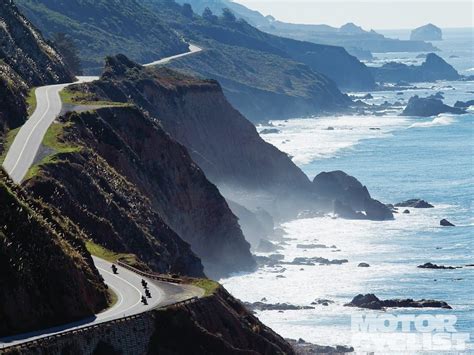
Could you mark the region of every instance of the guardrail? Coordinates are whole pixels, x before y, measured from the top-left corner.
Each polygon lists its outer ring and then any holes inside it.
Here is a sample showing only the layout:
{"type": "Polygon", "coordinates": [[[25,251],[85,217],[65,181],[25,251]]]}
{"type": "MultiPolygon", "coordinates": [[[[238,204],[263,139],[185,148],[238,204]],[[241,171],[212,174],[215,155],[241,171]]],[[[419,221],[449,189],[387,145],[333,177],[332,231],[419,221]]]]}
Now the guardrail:
{"type": "MultiPolygon", "coordinates": [[[[132,320],[137,319],[150,312],[150,310],[139,314],[123,317],[93,325],[87,326],[80,328],[62,332],[60,333],[47,336],[20,344],[8,346],[8,345],[0,349],[0,355],[11,349],[18,350],[30,350],[39,347],[43,348],[48,345],[57,340],[70,336],[84,333],[111,325],[121,323],[132,320]]],[[[194,303],[199,301],[199,297],[192,297],[192,298],[161,307],[155,309],[177,308],[177,307],[194,303]]]]}
{"type": "MultiPolygon", "coordinates": [[[[8,346],[8,345],[0,349],[0,354],[6,353],[4,352],[9,349],[22,350],[27,350],[39,347],[43,347],[56,340],[69,336],[84,333],[96,329],[105,327],[109,325],[115,324],[139,318],[151,311],[147,311],[139,314],[123,317],[101,323],[67,331],[37,339],[14,345],[8,346]]],[[[183,283],[183,279],[168,277],[157,274],[145,272],[135,268],[120,260],[118,260],[116,264],[131,271],[147,278],[165,282],[178,284],[183,283]]],[[[188,305],[198,301],[200,297],[192,297],[192,298],[156,308],[157,309],[176,308],[183,305],[188,305]]]]}
{"type": "Polygon", "coordinates": [[[133,267],[124,262],[119,259],[116,264],[144,277],[160,281],[171,283],[179,284],[183,283],[183,280],[176,278],[169,277],[158,274],[145,272],[136,268],[133,267]]]}

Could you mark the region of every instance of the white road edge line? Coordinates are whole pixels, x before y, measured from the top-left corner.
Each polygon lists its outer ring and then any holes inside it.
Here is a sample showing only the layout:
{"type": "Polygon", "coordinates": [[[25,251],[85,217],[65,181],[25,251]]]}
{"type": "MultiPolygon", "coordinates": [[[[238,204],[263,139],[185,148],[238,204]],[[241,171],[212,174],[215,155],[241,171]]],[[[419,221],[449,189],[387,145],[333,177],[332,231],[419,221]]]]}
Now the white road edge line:
{"type": "MultiPolygon", "coordinates": [[[[48,92],[49,94],[50,87],[45,90],[46,93],[47,107],[41,118],[38,121],[33,127],[30,132],[20,153],[16,162],[11,171],[12,176],[19,163],[28,145],[28,143],[39,124],[42,122],[48,113],[50,106],[50,102],[48,92]]],[[[37,94],[39,90],[39,88],[35,90],[35,94],[37,100],[38,99],[37,94]]]]}

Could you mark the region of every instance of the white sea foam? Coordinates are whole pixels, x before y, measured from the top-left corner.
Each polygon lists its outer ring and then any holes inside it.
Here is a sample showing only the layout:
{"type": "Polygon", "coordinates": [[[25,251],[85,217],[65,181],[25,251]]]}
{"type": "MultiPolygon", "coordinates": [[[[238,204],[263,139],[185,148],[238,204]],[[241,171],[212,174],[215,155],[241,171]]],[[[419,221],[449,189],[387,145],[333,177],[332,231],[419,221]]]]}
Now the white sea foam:
{"type": "Polygon", "coordinates": [[[450,125],[456,122],[455,118],[451,116],[438,116],[431,121],[425,122],[417,122],[411,125],[410,128],[425,128],[437,126],[445,126],[450,125]]]}
{"type": "Polygon", "coordinates": [[[260,126],[259,130],[266,128],[278,128],[281,133],[268,134],[262,135],[262,138],[292,156],[295,163],[299,165],[305,165],[317,159],[331,157],[337,155],[341,150],[353,148],[358,142],[364,139],[379,138],[389,135],[392,131],[403,128],[408,126],[410,121],[408,119],[397,116],[385,116],[381,117],[371,116],[341,116],[339,117],[329,117],[317,118],[295,119],[284,121],[271,121],[272,127],[260,126]]]}

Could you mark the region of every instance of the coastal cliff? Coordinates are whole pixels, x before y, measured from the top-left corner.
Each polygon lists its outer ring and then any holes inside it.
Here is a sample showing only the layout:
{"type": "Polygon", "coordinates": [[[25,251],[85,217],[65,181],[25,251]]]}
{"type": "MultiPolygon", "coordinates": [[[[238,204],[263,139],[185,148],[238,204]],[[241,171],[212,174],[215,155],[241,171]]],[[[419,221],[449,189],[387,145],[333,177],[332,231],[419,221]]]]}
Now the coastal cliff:
{"type": "Polygon", "coordinates": [[[58,207],[65,214],[82,226],[94,241],[114,251],[134,253],[156,271],[163,272],[171,271],[189,275],[202,276],[202,267],[196,255],[202,260],[204,271],[208,276],[217,277],[236,271],[250,270],[255,265],[236,218],[215,186],[208,181],[199,167],[192,161],[184,147],[169,137],[154,120],[133,107],[116,107],[78,114],[72,113],[62,118],[62,130],[57,138],[69,146],[76,147],[75,151],[65,154],[58,154],[44,164],[39,164],[39,172],[25,183],[28,188],[47,202],[58,207]],[[91,192],[85,196],[82,191],[91,192]]]}
{"type": "Polygon", "coordinates": [[[58,211],[31,197],[27,192],[13,184],[2,170],[0,170],[0,200],[2,204],[0,216],[0,307],[0,337],[66,323],[91,316],[106,308],[109,296],[106,287],[94,266],[91,258],[86,249],[83,241],[84,235],[80,229],[67,218],[58,213],[58,211]]]}

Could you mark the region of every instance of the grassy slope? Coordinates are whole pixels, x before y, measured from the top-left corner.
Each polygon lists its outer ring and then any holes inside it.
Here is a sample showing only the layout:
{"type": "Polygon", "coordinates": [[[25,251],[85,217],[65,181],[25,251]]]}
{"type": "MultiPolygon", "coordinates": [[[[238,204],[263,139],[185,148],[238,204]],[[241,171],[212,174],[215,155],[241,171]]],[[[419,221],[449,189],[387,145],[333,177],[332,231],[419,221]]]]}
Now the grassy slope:
{"type": "Polygon", "coordinates": [[[79,152],[82,148],[65,143],[61,139],[64,129],[69,124],[59,123],[53,123],[49,128],[43,140],[42,144],[44,148],[48,149],[49,153],[38,162],[31,167],[30,168],[25,178],[25,180],[29,179],[39,173],[41,165],[54,164],[56,155],[62,153],[70,153],[79,152]]]}
{"type": "Polygon", "coordinates": [[[54,33],[61,32],[71,35],[80,51],[83,62],[87,68],[99,71],[102,66],[103,59],[106,55],[124,53],[141,62],[149,62],[158,58],[181,53],[186,50],[186,45],[177,34],[165,26],[159,18],[144,8],[139,0],[121,0],[119,7],[115,1],[105,0],[43,0],[39,2],[34,0],[16,0],[17,5],[34,24],[39,27],[47,37],[51,37],[54,33]]]}

